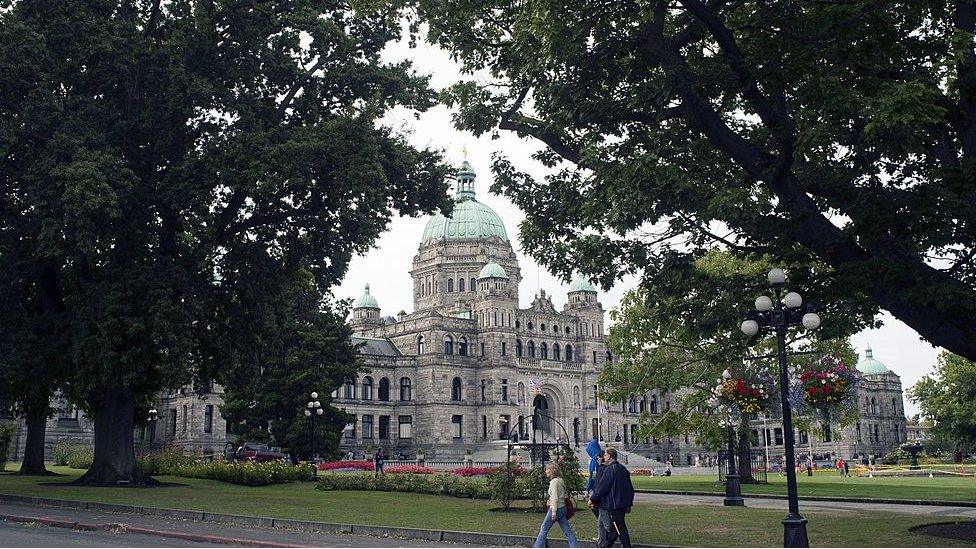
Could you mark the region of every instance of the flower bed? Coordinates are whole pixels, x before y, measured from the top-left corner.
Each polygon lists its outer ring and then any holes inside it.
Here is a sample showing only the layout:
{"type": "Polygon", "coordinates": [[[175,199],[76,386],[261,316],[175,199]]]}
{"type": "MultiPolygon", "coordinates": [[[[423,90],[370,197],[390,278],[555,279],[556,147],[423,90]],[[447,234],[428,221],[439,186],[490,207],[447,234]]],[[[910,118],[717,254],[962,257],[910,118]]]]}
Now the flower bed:
{"type": "Polygon", "coordinates": [[[392,466],[384,469],[385,473],[396,474],[406,474],[427,475],[435,473],[431,468],[415,465],[401,465],[399,466],[392,466]]]}
{"type": "Polygon", "coordinates": [[[316,488],[322,490],[384,491],[429,494],[478,499],[489,499],[491,495],[490,489],[485,483],[475,479],[460,477],[454,475],[400,474],[392,473],[378,476],[368,475],[326,475],[321,477],[316,488]]]}
{"type": "Polygon", "coordinates": [[[319,463],[317,468],[321,471],[374,471],[374,464],[372,461],[360,460],[341,460],[339,461],[327,462],[319,463]]]}
{"type": "Polygon", "coordinates": [[[451,473],[455,475],[464,477],[483,476],[491,475],[498,467],[462,467],[453,470],[451,473]]]}
{"type": "Polygon", "coordinates": [[[651,469],[634,469],[629,472],[633,476],[654,476],[657,474],[651,469]]]}
{"type": "Polygon", "coordinates": [[[210,461],[181,464],[161,473],[180,477],[209,479],[246,486],[261,486],[310,480],[312,473],[312,466],[308,464],[293,465],[276,462],[234,462],[210,461]]]}

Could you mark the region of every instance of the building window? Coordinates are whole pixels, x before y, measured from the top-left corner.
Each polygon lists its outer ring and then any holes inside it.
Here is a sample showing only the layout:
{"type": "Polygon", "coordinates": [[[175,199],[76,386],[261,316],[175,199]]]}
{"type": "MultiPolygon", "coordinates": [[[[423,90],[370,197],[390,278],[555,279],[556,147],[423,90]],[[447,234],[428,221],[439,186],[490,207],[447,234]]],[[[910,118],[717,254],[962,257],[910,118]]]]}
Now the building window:
{"type": "Polygon", "coordinates": [[[354,418],[353,421],[349,423],[345,426],[344,433],[344,438],[355,439],[356,435],[356,424],[354,418]]]}
{"type": "Polygon", "coordinates": [[[364,439],[373,439],[373,415],[362,415],[362,435],[364,439]]]}
{"type": "Polygon", "coordinates": [[[169,434],[171,435],[175,435],[177,426],[177,409],[170,409],[169,434]]]}
{"type": "Polygon", "coordinates": [[[517,339],[515,343],[515,347],[516,357],[520,359],[523,355],[522,344],[521,340],[517,339]]]}
{"type": "Polygon", "coordinates": [[[182,422],[181,429],[184,434],[187,430],[188,424],[188,406],[183,404],[182,411],[182,422]]]}
{"type": "Polygon", "coordinates": [[[378,400],[383,401],[390,401],[390,383],[388,378],[384,377],[380,379],[378,390],[378,400]]]}
{"type": "Polygon", "coordinates": [[[480,343],[480,352],[481,356],[485,356],[485,343],[480,343]]]}
{"type": "Polygon", "coordinates": [[[373,400],[373,379],[370,375],[363,378],[362,391],[361,395],[363,400],[373,400]]]}
{"type": "Polygon", "coordinates": [[[454,280],[449,278],[447,281],[447,291],[449,292],[453,292],[454,290],[454,280]]]}
{"type": "Polygon", "coordinates": [[[573,349],[571,345],[567,344],[565,348],[566,361],[570,363],[573,359],[573,349]]]}
{"type": "Polygon", "coordinates": [[[558,343],[554,343],[553,346],[553,359],[557,361],[561,360],[561,351],[560,347],[558,343]]]}
{"type": "Polygon", "coordinates": [[[465,337],[461,337],[459,340],[458,353],[461,356],[468,356],[468,343],[465,337]]]}
{"type": "Polygon", "coordinates": [[[530,320],[527,324],[527,327],[529,331],[533,330],[533,322],[531,321],[530,320]]]}
{"type": "Polygon", "coordinates": [[[493,313],[493,326],[498,326],[498,313],[499,312],[495,311],[493,313]]]}
{"type": "Polygon", "coordinates": [[[212,433],[213,431],[214,405],[206,405],[204,412],[204,433],[212,433]]]}
{"type": "Polygon", "coordinates": [[[412,400],[411,381],[409,378],[405,377],[400,379],[400,401],[408,401],[412,400]]]}
{"type": "Polygon", "coordinates": [[[809,437],[807,431],[803,430],[799,431],[799,444],[808,444],[809,442],[809,437]]]}
{"type": "Polygon", "coordinates": [[[418,354],[424,354],[425,352],[425,338],[422,334],[418,338],[418,354]]]}
{"type": "Polygon", "coordinates": [[[487,385],[487,380],[483,379],[482,379],[480,383],[481,395],[481,401],[484,402],[487,400],[487,395],[486,391],[487,385]]]}
{"type": "Polygon", "coordinates": [[[599,438],[599,422],[598,418],[593,418],[591,422],[591,438],[599,438]]]}
{"type": "Polygon", "coordinates": [[[458,439],[462,438],[462,415],[452,415],[452,436],[454,439],[458,439]]]}
{"type": "Polygon", "coordinates": [[[520,322],[521,321],[517,320],[515,322],[515,328],[518,329],[520,328],[520,322]]]}
{"type": "Polygon", "coordinates": [[[548,359],[548,347],[546,343],[543,341],[540,345],[540,358],[543,359],[548,359]]]}
{"type": "Polygon", "coordinates": [[[517,403],[522,406],[525,402],[525,384],[521,381],[517,383],[517,403]]]}
{"type": "Polygon", "coordinates": [[[504,402],[508,402],[508,384],[507,379],[502,378],[501,383],[501,400],[504,402]]]}
{"type": "Polygon", "coordinates": [[[657,399],[656,395],[652,395],[651,397],[650,404],[650,413],[652,414],[656,414],[658,413],[657,406],[657,399]]]}
{"type": "Polygon", "coordinates": [[[635,395],[630,395],[628,398],[627,408],[628,407],[627,411],[632,414],[637,413],[637,400],[635,395]]]}
{"type": "Polygon", "coordinates": [[[476,278],[471,278],[470,281],[470,287],[469,285],[470,291],[476,291],[476,286],[477,288],[476,282],[476,278]]]}
{"type": "Polygon", "coordinates": [[[892,408],[893,414],[897,415],[898,411],[897,407],[896,400],[895,398],[892,398],[892,408]]]}
{"type": "Polygon", "coordinates": [[[870,412],[872,414],[877,414],[877,408],[876,399],[873,397],[871,397],[870,412]]]}
{"type": "Polygon", "coordinates": [[[861,425],[859,422],[857,425],[856,423],[856,436],[857,442],[862,442],[861,425]]]}
{"type": "Polygon", "coordinates": [[[454,355],[454,344],[452,336],[446,336],[444,340],[444,354],[450,355],[454,355]]]}
{"type": "Polygon", "coordinates": [[[595,351],[592,351],[592,361],[595,365],[597,362],[597,351],[593,350],[595,351]]]}
{"type": "Polygon", "coordinates": [[[462,383],[460,377],[454,377],[452,381],[451,396],[451,401],[460,401],[462,392],[462,383]]]}
{"type": "Polygon", "coordinates": [[[378,438],[384,440],[390,439],[389,438],[390,416],[382,415],[379,418],[379,429],[378,438]]]}
{"type": "Polygon", "coordinates": [[[541,325],[540,323],[540,331],[545,332],[546,330],[546,326],[543,322],[541,325]]]}
{"type": "Polygon", "coordinates": [[[579,386],[573,386],[573,405],[577,408],[581,408],[581,394],[579,386]]]}
{"type": "Polygon", "coordinates": [[[486,440],[488,439],[488,419],[486,415],[482,415],[482,438],[486,440]]]}
{"type": "Polygon", "coordinates": [[[398,438],[403,439],[412,439],[412,416],[406,415],[402,415],[398,417],[399,423],[398,438]]]}
{"type": "Polygon", "coordinates": [[[506,342],[502,341],[504,342],[501,342],[501,356],[506,356],[506,342]]]}
{"type": "Polygon", "coordinates": [[[783,432],[782,428],[774,428],[774,437],[775,445],[784,445],[783,438],[783,432]]]}
{"type": "Polygon", "coordinates": [[[460,278],[458,284],[459,284],[458,288],[460,293],[466,291],[465,284],[465,280],[464,278],[460,278]]]}
{"type": "Polygon", "coordinates": [[[343,399],[355,399],[355,385],[352,380],[348,380],[344,383],[343,390],[343,399]]]}
{"type": "Polygon", "coordinates": [[[535,356],[535,346],[534,342],[530,340],[527,344],[527,349],[529,357],[534,358],[535,356]]]}

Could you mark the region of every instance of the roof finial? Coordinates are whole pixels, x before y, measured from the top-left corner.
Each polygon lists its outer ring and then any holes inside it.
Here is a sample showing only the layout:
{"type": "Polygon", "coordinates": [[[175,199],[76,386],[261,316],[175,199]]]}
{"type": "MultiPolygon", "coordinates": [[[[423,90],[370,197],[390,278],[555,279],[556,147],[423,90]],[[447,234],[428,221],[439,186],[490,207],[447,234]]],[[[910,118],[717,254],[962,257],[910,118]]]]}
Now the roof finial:
{"type": "Polygon", "coordinates": [[[365,286],[365,294],[369,294],[370,292],[370,285],[367,283],[365,286]]]}
{"type": "Polygon", "coordinates": [[[872,349],[868,343],[865,354],[866,358],[873,358],[873,353],[872,349]]]}
{"type": "Polygon", "coordinates": [[[466,161],[468,158],[468,149],[466,143],[462,148],[463,159],[466,161]]]}

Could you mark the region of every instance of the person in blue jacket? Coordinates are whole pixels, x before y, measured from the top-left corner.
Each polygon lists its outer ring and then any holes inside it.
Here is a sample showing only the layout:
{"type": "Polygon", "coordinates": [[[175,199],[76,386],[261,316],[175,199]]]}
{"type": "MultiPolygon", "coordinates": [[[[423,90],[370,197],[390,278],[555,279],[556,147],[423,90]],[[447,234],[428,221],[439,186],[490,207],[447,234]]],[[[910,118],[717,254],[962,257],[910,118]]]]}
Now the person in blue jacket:
{"type": "Polygon", "coordinates": [[[587,492],[592,491],[595,484],[595,473],[599,464],[597,459],[604,453],[596,436],[594,436],[588,443],[585,449],[586,453],[590,456],[590,459],[588,467],[589,473],[588,481],[586,487],[587,492]]]}

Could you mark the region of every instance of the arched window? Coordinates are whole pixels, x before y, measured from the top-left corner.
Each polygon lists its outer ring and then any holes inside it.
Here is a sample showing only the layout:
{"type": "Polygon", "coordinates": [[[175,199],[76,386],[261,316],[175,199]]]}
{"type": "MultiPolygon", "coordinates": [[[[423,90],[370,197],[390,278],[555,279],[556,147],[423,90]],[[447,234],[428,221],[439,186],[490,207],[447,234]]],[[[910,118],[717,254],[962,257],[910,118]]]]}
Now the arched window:
{"type": "Polygon", "coordinates": [[[872,415],[877,413],[877,409],[876,400],[874,397],[871,397],[871,411],[872,415]]]}
{"type": "Polygon", "coordinates": [[[656,395],[652,395],[651,397],[650,406],[650,413],[653,414],[657,414],[657,399],[656,395]]]}
{"type": "Polygon", "coordinates": [[[470,280],[470,291],[476,291],[477,287],[476,282],[476,278],[472,277],[470,280]]]}
{"type": "Polygon", "coordinates": [[[448,335],[449,336],[445,336],[444,345],[444,354],[450,355],[454,355],[454,342],[452,337],[448,335]]]}
{"type": "Polygon", "coordinates": [[[579,408],[581,407],[581,395],[579,386],[573,386],[573,403],[574,407],[579,408]]]}
{"type": "Polygon", "coordinates": [[[540,331],[544,332],[546,330],[546,326],[543,322],[541,325],[540,323],[540,331]]]}
{"type": "Polygon", "coordinates": [[[459,340],[458,351],[459,356],[468,356],[468,343],[466,338],[462,336],[459,340]]]}
{"type": "Polygon", "coordinates": [[[390,383],[388,378],[384,377],[380,379],[378,387],[378,401],[390,401],[390,383]]]}
{"type": "Polygon", "coordinates": [[[534,342],[530,340],[527,344],[527,349],[529,357],[534,358],[535,356],[535,346],[534,342]]]}
{"type": "MultiPolygon", "coordinates": [[[[897,414],[897,408],[896,399],[894,398],[892,398],[892,412],[895,414],[897,414]]],[[[897,430],[897,425],[896,428],[897,430]]]]}
{"type": "Polygon", "coordinates": [[[343,398],[348,399],[355,399],[355,384],[352,380],[348,380],[344,383],[343,394],[343,398]]]}
{"type": "Polygon", "coordinates": [[[543,359],[548,359],[548,348],[547,343],[543,342],[541,343],[540,344],[540,358],[543,359]]]}
{"type": "Polygon", "coordinates": [[[517,387],[517,402],[521,405],[525,403],[525,386],[523,382],[518,382],[517,387]]]}
{"type": "Polygon", "coordinates": [[[637,413],[637,400],[634,395],[630,395],[628,399],[628,413],[637,413]]]}
{"type": "Polygon", "coordinates": [[[466,291],[465,284],[465,280],[464,278],[460,278],[458,282],[458,292],[462,292],[466,291]]]}
{"type": "Polygon", "coordinates": [[[642,396],[639,402],[639,412],[643,414],[646,410],[647,406],[647,398],[645,394],[644,396],[642,396]]]}
{"type": "Polygon", "coordinates": [[[518,358],[522,357],[522,343],[520,339],[517,339],[515,343],[515,347],[516,355],[518,358]]]}
{"type": "Polygon", "coordinates": [[[528,330],[533,330],[533,325],[532,321],[529,321],[527,325],[528,330]]]}
{"type": "Polygon", "coordinates": [[[573,359],[573,349],[571,345],[567,344],[565,348],[566,361],[570,363],[573,359]]]}
{"type": "Polygon", "coordinates": [[[400,378],[400,401],[408,401],[412,400],[411,380],[406,377],[400,378]]]}
{"type": "Polygon", "coordinates": [[[462,392],[462,383],[460,377],[456,377],[452,379],[451,398],[452,401],[460,401],[462,392]]]}
{"type": "Polygon", "coordinates": [[[554,343],[553,346],[553,359],[557,361],[561,360],[561,352],[560,347],[558,343],[554,343]]]}
{"type": "Polygon", "coordinates": [[[447,291],[449,292],[453,292],[454,290],[454,280],[450,277],[447,281],[447,291]]]}
{"type": "Polygon", "coordinates": [[[521,321],[517,320],[515,322],[515,328],[518,329],[520,328],[520,322],[521,321]]]}
{"type": "Polygon", "coordinates": [[[567,325],[565,328],[565,334],[569,335],[570,333],[571,335],[571,330],[570,326],[567,325]]]}
{"type": "Polygon", "coordinates": [[[361,396],[363,400],[373,400],[373,379],[370,375],[363,378],[362,387],[362,391],[361,396]]]}
{"type": "Polygon", "coordinates": [[[418,354],[424,354],[425,352],[425,338],[422,334],[418,338],[418,354]]]}

